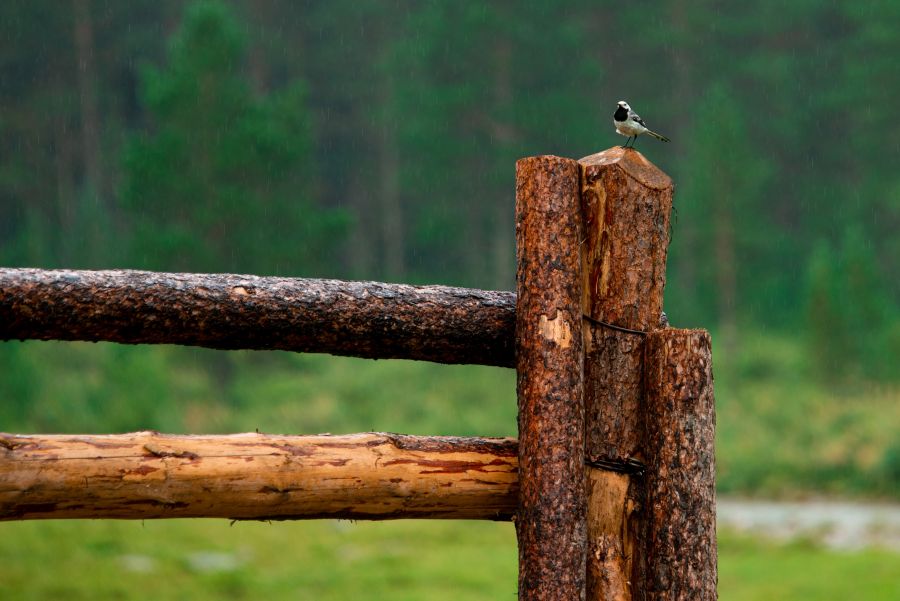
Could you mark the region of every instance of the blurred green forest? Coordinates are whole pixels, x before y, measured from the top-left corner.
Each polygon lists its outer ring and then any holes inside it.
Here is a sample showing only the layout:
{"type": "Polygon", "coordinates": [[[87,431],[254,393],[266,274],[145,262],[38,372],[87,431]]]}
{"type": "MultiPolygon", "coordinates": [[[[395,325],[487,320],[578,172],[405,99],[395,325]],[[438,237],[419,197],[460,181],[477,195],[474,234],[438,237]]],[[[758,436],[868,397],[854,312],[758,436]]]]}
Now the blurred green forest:
{"type": "MultiPolygon", "coordinates": [[[[900,499],[900,117],[900,3],[888,0],[850,2],[686,2],[339,0],[5,0],[0,3],[0,266],[91,269],[120,268],[381,280],[508,289],[514,288],[514,161],[524,155],[555,154],[578,158],[623,142],[610,123],[617,100],[627,99],[653,129],[673,138],[667,146],[642,137],[639,150],[677,182],[665,308],[674,327],[705,327],[713,331],[718,421],[717,480],[720,493],[774,497],[821,495],[900,499]]],[[[418,434],[515,435],[515,374],[508,369],[271,353],[79,343],[0,342],[0,432],[118,432],[149,428],[170,432],[349,432],[387,430],[418,434]]],[[[3,524],[0,539],[0,595],[21,598],[292,598],[494,599],[515,594],[515,542],[509,524],[238,524],[196,521],[173,523],[60,522],[3,524]]],[[[877,551],[840,555],[801,542],[783,547],[724,534],[720,550],[723,599],[896,599],[896,553],[877,551]]]]}
{"type": "Polygon", "coordinates": [[[211,271],[384,280],[508,289],[514,287],[514,161],[524,155],[554,153],[577,158],[623,142],[609,122],[617,100],[626,97],[650,124],[675,140],[667,146],[642,138],[640,151],[673,176],[678,186],[666,305],[674,325],[713,328],[730,351],[746,330],[773,329],[807,339],[823,378],[899,379],[894,363],[900,352],[900,198],[900,121],[894,112],[900,92],[900,4],[887,0],[850,3],[667,1],[622,3],[521,1],[492,2],[240,0],[196,4],[179,0],[73,0],[69,2],[6,0],[0,14],[0,264],[15,266],[211,271]]]}

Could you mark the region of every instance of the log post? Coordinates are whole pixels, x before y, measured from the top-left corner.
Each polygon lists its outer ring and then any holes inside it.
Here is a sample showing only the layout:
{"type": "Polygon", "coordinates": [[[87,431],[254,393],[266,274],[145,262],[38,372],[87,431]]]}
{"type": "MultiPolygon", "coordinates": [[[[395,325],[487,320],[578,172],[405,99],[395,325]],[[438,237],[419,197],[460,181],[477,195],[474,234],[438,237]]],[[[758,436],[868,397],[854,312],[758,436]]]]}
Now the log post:
{"type": "Polygon", "coordinates": [[[645,516],[642,540],[646,565],[642,585],[647,601],[715,601],[717,580],[717,549],[715,527],[715,474],[714,451],[715,415],[710,337],[706,331],[666,329],[651,333],[647,338],[646,365],[647,402],[645,416],[647,462],[645,516]]]}
{"type": "Polygon", "coordinates": [[[583,452],[584,448],[583,358],[580,262],[578,248],[583,236],[579,211],[579,170],[576,161],[550,156],[523,158],[516,163],[517,312],[516,333],[520,495],[516,523],[519,551],[519,599],[530,601],[570,601],[584,599],[585,544],[586,540],[583,452]]]}
{"type": "Polygon", "coordinates": [[[581,203],[585,233],[581,247],[585,353],[585,452],[588,486],[588,528],[587,601],[639,599],[634,586],[640,568],[639,519],[644,489],[638,475],[646,464],[642,421],[644,332],[658,328],[662,309],[673,185],[671,179],[636,151],[617,147],[581,159],[581,203]]]}
{"type": "Polygon", "coordinates": [[[296,519],[333,518],[373,520],[419,518],[510,520],[515,511],[518,493],[516,440],[445,437],[418,437],[378,433],[331,436],[280,436],[255,433],[219,436],[172,436],[149,432],[116,435],[0,435],[0,520],[83,518],[140,519],[206,517],[241,519],[296,519]]]}

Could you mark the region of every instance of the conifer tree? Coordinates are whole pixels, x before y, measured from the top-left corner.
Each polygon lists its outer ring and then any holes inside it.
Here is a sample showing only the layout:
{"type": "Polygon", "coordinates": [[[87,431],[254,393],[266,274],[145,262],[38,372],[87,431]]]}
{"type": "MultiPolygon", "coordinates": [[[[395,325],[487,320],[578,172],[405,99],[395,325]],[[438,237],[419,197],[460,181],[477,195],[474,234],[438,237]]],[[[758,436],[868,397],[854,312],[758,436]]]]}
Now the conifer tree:
{"type": "Polygon", "coordinates": [[[167,67],[145,69],[142,97],[151,116],[150,130],[134,137],[127,156],[123,202],[130,212],[135,234],[134,265],[153,269],[307,275],[323,272],[343,220],[340,214],[315,208],[310,199],[311,148],[304,88],[298,82],[266,97],[254,96],[244,72],[244,38],[226,6],[217,2],[198,2],[188,9],[183,25],[172,41],[167,67]]]}

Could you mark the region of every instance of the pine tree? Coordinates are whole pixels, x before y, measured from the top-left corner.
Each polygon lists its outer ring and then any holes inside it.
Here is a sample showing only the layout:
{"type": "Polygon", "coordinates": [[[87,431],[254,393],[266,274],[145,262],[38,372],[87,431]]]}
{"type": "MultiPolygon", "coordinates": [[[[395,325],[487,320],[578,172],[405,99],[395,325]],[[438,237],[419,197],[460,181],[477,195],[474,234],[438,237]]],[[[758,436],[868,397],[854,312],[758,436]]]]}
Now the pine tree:
{"type": "Polygon", "coordinates": [[[145,268],[308,275],[324,271],[344,219],[339,213],[317,209],[310,201],[310,137],[303,85],[297,83],[266,97],[254,97],[244,71],[244,38],[226,6],[217,2],[199,2],[189,7],[182,26],[172,41],[167,68],[145,70],[142,97],[153,120],[149,131],[134,137],[126,159],[126,184],[122,195],[125,206],[129,209],[135,231],[134,262],[145,268]]]}

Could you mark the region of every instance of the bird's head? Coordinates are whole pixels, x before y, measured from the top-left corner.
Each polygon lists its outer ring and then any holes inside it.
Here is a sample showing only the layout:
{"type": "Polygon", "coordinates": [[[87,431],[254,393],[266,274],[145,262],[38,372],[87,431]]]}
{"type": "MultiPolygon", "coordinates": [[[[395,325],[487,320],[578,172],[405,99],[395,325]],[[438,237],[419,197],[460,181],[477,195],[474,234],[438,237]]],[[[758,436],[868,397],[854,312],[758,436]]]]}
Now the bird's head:
{"type": "Polygon", "coordinates": [[[626,101],[622,100],[617,103],[617,106],[626,110],[630,111],[632,109],[626,101]]]}

